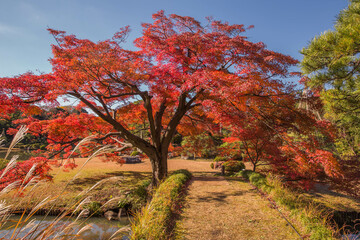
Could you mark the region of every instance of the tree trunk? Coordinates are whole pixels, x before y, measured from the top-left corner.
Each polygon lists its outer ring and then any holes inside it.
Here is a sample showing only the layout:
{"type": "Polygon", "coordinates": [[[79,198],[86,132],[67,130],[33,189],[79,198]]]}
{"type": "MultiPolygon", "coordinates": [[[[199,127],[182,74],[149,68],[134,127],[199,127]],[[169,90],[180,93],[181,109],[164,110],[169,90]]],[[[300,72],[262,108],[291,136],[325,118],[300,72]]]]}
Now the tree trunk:
{"type": "Polygon", "coordinates": [[[149,156],[152,167],[152,177],[151,188],[157,187],[161,181],[167,177],[168,168],[167,165],[167,153],[157,153],[153,156],[149,156]]]}

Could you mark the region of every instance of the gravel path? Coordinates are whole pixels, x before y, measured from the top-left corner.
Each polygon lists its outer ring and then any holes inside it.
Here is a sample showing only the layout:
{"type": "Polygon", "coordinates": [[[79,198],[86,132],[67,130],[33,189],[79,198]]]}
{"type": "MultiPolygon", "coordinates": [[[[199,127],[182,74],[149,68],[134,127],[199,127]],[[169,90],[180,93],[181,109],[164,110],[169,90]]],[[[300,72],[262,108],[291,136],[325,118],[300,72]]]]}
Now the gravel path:
{"type": "Polygon", "coordinates": [[[180,222],[180,228],[184,233],[185,239],[208,240],[216,240],[235,239],[233,240],[262,239],[272,240],[279,239],[300,239],[294,231],[279,214],[276,210],[271,208],[269,202],[261,197],[248,183],[239,181],[228,181],[222,177],[198,176],[193,178],[192,182],[189,187],[189,190],[184,209],[180,222]]]}

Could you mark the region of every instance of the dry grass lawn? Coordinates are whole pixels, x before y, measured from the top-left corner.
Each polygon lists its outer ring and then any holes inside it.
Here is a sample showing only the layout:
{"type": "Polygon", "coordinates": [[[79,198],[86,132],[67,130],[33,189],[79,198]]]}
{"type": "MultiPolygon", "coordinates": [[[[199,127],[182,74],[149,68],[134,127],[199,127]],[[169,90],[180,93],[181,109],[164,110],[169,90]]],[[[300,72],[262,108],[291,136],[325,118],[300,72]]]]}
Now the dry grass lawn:
{"type": "MultiPolygon", "coordinates": [[[[144,159],[142,163],[134,164],[126,164],[120,165],[114,162],[104,162],[99,158],[95,158],[90,161],[80,170],[80,169],[87,159],[83,158],[76,159],[77,168],[66,172],[59,168],[54,168],[50,173],[53,177],[52,182],[46,182],[38,186],[34,189],[30,191],[26,191],[23,197],[19,198],[13,198],[12,191],[8,194],[3,195],[2,199],[12,202],[12,206],[21,206],[21,208],[31,208],[47,197],[53,198],[57,198],[55,205],[58,208],[71,206],[77,202],[80,196],[83,191],[90,188],[95,184],[100,181],[107,179],[85,196],[91,196],[92,201],[103,203],[113,198],[122,197],[128,191],[143,180],[151,178],[151,165],[149,159],[144,159]],[[69,181],[78,173],[80,174],[69,185],[69,181]]],[[[193,172],[215,172],[210,167],[210,163],[205,161],[194,161],[179,159],[169,159],[169,171],[180,169],[188,169],[193,172]]]]}
{"type": "MultiPolygon", "coordinates": [[[[86,164],[83,170],[88,171],[86,170],[93,169],[102,169],[102,171],[115,171],[113,170],[122,171],[148,172],[151,172],[151,165],[149,159],[146,158],[142,160],[142,163],[132,164],[126,164],[120,165],[114,162],[105,162],[98,158],[94,158],[86,164]]],[[[220,172],[210,168],[210,161],[200,161],[186,160],[178,158],[173,158],[168,160],[168,167],[170,171],[181,169],[187,169],[193,172],[220,172]]],[[[79,167],[83,165],[87,158],[76,158],[76,163],[79,167]]]]}

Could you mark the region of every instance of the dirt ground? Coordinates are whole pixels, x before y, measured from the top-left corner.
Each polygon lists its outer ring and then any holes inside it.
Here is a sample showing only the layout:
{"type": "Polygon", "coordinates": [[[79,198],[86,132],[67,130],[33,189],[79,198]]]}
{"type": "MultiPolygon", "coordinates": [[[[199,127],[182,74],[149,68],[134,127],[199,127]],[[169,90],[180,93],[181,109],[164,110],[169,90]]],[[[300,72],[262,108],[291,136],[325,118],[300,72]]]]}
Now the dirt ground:
{"type": "Polygon", "coordinates": [[[195,176],[190,186],[183,214],[179,224],[181,232],[185,239],[193,240],[216,240],[220,239],[224,240],[259,239],[299,239],[299,237],[275,209],[271,208],[269,202],[261,197],[248,183],[240,181],[226,181],[224,177],[204,176],[195,176]]]}

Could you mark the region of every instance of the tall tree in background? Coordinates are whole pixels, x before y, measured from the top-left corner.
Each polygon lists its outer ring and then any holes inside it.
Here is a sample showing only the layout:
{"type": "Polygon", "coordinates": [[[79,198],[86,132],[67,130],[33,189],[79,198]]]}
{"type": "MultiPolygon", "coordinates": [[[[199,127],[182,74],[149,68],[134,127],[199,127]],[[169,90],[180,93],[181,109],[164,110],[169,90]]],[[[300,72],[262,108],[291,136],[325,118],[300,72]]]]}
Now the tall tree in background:
{"type": "MultiPolygon", "coordinates": [[[[58,44],[52,46],[54,57],[50,60],[54,70],[48,74],[36,75],[28,73],[12,78],[2,78],[0,83],[2,108],[9,111],[9,105],[26,109],[44,104],[56,104],[59,97],[72,97],[79,101],[79,106],[89,109],[93,114],[80,114],[81,119],[77,121],[78,115],[71,115],[66,118],[53,119],[54,126],[68,125],[65,130],[78,128],[83,129],[67,136],[59,133],[60,127],[47,128],[48,131],[54,131],[53,137],[60,136],[51,143],[58,149],[70,150],[66,148],[60,148],[61,142],[76,143],[88,134],[97,134],[99,139],[116,138],[120,141],[125,141],[142,150],[150,159],[153,171],[152,183],[156,186],[167,174],[167,159],[169,146],[177,128],[185,115],[191,115],[197,108],[201,108],[209,115],[216,114],[215,101],[219,104],[230,97],[247,96],[249,100],[254,95],[259,97],[268,95],[270,89],[277,86],[278,78],[288,77],[288,67],[294,65],[297,61],[288,56],[268,50],[263,43],[253,43],[244,36],[245,29],[243,25],[233,25],[211,19],[204,25],[192,18],[175,15],[166,16],[162,10],[153,15],[154,23],[143,24],[143,35],[134,42],[139,51],[129,51],[122,48],[121,44],[129,32],[128,27],[115,34],[113,39],[95,43],[89,40],[78,39],[73,35],[67,35],[62,31],[50,30],[58,44]],[[149,133],[149,139],[145,139],[134,133],[126,119],[126,115],[141,117],[143,125],[149,133]],[[135,101],[142,102],[141,107],[122,109],[135,101]],[[141,110],[138,115],[133,112],[141,110]],[[73,124],[74,128],[69,127],[73,124]]],[[[247,106],[245,100],[240,107],[247,106]]]]}
{"type": "Polygon", "coordinates": [[[352,0],[348,8],[340,12],[335,25],[335,30],[325,32],[319,36],[315,37],[307,47],[302,50],[304,57],[301,65],[303,73],[307,75],[306,85],[316,91],[321,91],[321,97],[324,103],[326,113],[325,117],[336,123],[340,130],[341,137],[338,142],[338,148],[342,154],[350,154],[360,155],[360,150],[359,146],[360,142],[360,62],[360,0],[352,0]]]}

